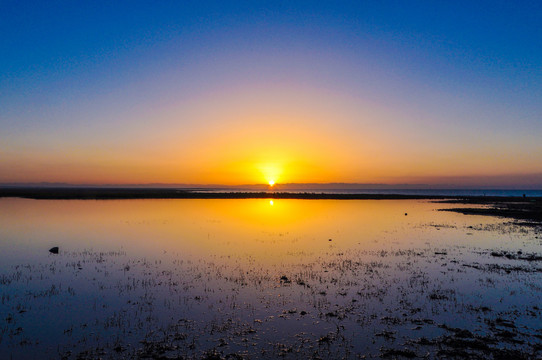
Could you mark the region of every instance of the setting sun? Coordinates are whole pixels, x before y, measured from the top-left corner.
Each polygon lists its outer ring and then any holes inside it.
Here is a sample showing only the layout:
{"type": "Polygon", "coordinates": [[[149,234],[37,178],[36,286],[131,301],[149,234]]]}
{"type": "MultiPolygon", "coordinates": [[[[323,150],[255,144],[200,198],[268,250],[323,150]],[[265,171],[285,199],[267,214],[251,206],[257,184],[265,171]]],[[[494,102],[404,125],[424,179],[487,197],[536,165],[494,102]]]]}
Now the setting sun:
{"type": "Polygon", "coordinates": [[[278,163],[266,163],[262,164],[259,164],[257,167],[263,176],[262,176],[271,188],[272,187],[273,187],[277,181],[283,171],[283,165],[278,163]]]}

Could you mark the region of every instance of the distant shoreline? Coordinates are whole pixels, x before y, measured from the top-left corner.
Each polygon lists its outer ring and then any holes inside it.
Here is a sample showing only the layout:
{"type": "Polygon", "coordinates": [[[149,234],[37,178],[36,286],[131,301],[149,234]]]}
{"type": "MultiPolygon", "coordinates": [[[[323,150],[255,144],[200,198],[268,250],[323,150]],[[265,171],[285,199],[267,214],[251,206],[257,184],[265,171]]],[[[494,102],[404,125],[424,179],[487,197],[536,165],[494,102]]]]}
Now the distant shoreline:
{"type": "Polygon", "coordinates": [[[0,187],[0,197],[15,197],[33,199],[56,200],[92,200],[125,199],[291,199],[340,200],[392,200],[409,199],[432,200],[454,200],[463,203],[478,203],[520,201],[542,201],[542,197],[492,196],[464,195],[395,194],[391,193],[385,194],[363,193],[363,189],[358,193],[334,193],[311,191],[206,191],[190,189],[155,188],[125,188],[93,187],[0,187]]]}
{"type": "Polygon", "coordinates": [[[449,199],[454,197],[437,195],[433,196],[421,195],[387,194],[339,193],[307,192],[241,191],[205,191],[186,189],[152,188],[99,188],[63,187],[59,188],[23,187],[14,187],[12,188],[0,188],[0,197],[15,197],[32,199],[57,200],[86,200],[131,199],[268,199],[309,199],[322,200],[326,199],[335,200],[360,200],[399,199],[449,199]]]}

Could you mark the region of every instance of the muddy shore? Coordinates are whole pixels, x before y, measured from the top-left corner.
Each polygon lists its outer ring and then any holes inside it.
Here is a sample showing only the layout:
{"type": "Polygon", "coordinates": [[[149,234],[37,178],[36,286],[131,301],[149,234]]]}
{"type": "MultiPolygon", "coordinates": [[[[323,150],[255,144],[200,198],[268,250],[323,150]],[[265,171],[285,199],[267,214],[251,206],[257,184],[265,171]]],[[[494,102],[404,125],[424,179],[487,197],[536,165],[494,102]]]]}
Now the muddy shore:
{"type": "Polygon", "coordinates": [[[475,198],[466,198],[454,199],[442,201],[443,203],[454,204],[475,205],[476,207],[470,206],[457,208],[443,209],[440,211],[448,211],[460,213],[467,215],[480,215],[501,217],[521,221],[525,225],[542,225],[542,198],[489,198],[477,197],[475,198]]]}

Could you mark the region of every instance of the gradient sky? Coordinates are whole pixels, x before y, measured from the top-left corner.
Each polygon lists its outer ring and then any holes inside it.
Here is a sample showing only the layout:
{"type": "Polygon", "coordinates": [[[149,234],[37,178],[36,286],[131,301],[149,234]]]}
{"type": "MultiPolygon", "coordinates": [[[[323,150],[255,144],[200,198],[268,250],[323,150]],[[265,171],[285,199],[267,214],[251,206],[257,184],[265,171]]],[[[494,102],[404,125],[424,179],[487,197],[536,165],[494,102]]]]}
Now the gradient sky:
{"type": "Polygon", "coordinates": [[[542,187],[542,1],[321,1],[185,1],[181,2],[97,1],[1,1],[0,12],[0,182],[62,182],[82,184],[160,183],[229,184],[307,182],[407,183],[542,187]]]}

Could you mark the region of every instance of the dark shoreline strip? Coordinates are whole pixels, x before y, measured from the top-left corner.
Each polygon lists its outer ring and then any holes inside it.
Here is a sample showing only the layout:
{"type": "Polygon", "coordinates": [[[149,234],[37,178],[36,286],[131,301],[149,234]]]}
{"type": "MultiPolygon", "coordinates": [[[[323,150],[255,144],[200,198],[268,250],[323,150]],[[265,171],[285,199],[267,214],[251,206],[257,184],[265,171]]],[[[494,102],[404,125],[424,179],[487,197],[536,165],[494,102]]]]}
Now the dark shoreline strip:
{"type": "Polygon", "coordinates": [[[138,199],[265,199],[319,199],[342,200],[396,200],[405,199],[438,200],[454,203],[462,203],[485,204],[499,202],[507,202],[516,201],[528,203],[533,201],[540,202],[542,198],[499,197],[495,196],[460,196],[426,195],[384,194],[366,194],[302,192],[221,192],[205,191],[201,192],[185,189],[155,188],[123,188],[73,187],[44,188],[34,187],[0,187],[0,197],[15,197],[33,199],[66,200],[72,199],[77,200],[138,199]]]}
{"type": "Polygon", "coordinates": [[[224,192],[181,190],[177,189],[150,188],[0,188],[0,197],[15,197],[33,199],[62,200],[97,200],[120,199],[320,199],[343,200],[373,199],[377,200],[382,199],[432,199],[439,200],[450,199],[451,197],[445,196],[406,195],[394,194],[341,194],[306,192],[224,192]]]}
{"type": "Polygon", "coordinates": [[[439,209],[439,211],[444,211],[460,213],[466,215],[474,215],[493,216],[507,218],[524,221],[533,222],[529,225],[539,226],[542,225],[542,208],[540,201],[536,203],[531,204],[527,203],[521,204],[514,203],[512,207],[510,203],[496,203],[492,206],[487,208],[461,208],[439,209]]]}

